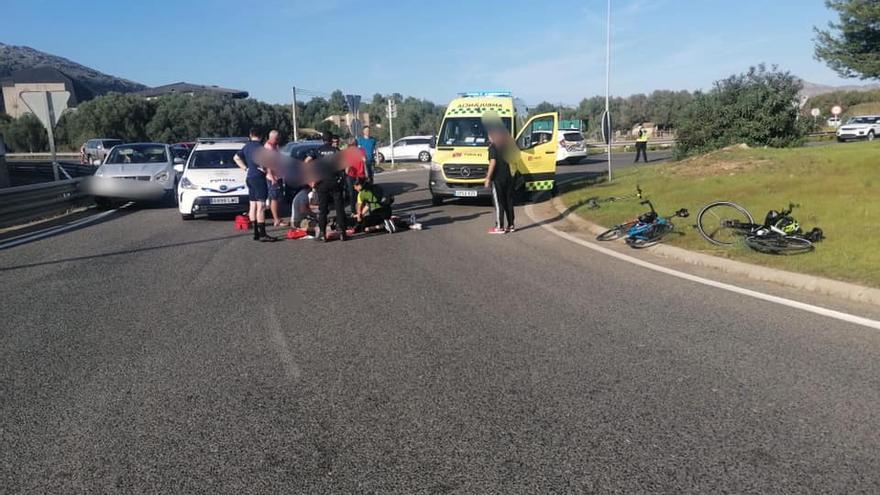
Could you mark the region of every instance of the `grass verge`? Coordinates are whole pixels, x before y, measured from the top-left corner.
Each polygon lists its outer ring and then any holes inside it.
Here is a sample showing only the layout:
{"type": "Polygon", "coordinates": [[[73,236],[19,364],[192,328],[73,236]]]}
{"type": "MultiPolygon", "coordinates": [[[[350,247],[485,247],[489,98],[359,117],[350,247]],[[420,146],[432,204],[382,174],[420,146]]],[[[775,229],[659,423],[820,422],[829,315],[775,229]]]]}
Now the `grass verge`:
{"type": "Polygon", "coordinates": [[[585,218],[602,225],[610,226],[634,217],[646,209],[635,199],[601,203],[599,209],[589,209],[582,204],[589,197],[603,198],[632,195],[638,184],[660,213],[667,216],[679,208],[689,208],[692,217],[675,221],[679,234],[668,236],[667,244],[760,265],[880,287],[880,144],[866,142],[835,146],[789,149],[727,149],[682,161],[629,169],[619,172],[612,183],[601,182],[587,183],[563,195],[564,203],[585,218]],[[718,248],[706,242],[695,227],[697,215],[704,205],[717,200],[733,201],[746,207],[759,223],[769,209],[779,210],[791,203],[799,204],[793,215],[807,231],[816,225],[824,230],[827,239],[819,243],[813,253],[790,256],[777,256],[757,253],[744,246],[718,248]]]}

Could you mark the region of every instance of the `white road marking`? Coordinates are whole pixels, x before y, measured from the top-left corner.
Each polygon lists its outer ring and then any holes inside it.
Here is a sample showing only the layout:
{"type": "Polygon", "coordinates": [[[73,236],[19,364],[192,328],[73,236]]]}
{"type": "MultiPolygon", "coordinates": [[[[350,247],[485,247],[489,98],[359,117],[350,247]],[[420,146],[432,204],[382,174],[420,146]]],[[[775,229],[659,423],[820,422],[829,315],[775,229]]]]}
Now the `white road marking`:
{"type": "Polygon", "coordinates": [[[122,207],[104,212],[65,224],[17,236],[6,240],[0,243],[0,250],[6,249],[68,231],[86,224],[92,223],[104,218],[129,205],[124,205],[122,207]]]}
{"type": "Polygon", "coordinates": [[[292,380],[297,380],[301,377],[302,373],[299,367],[295,362],[291,353],[286,339],[282,331],[279,319],[273,306],[266,306],[267,319],[270,333],[270,338],[275,345],[285,373],[288,378],[292,380]]]}
{"type": "MultiPolygon", "coordinates": [[[[544,224],[541,226],[554,234],[569,241],[620,260],[655,271],[693,282],[725,290],[750,297],[782,305],[865,327],[880,330],[880,321],[875,320],[785,298],[701,277],[658,265],[600,246],[595,243],[583,240],[567,233],[563,232],[548,224],[544,224]]],[[[531,207],[527,207],[526,211],[533,221],[541,222],[531,214],[531,207]]]]}

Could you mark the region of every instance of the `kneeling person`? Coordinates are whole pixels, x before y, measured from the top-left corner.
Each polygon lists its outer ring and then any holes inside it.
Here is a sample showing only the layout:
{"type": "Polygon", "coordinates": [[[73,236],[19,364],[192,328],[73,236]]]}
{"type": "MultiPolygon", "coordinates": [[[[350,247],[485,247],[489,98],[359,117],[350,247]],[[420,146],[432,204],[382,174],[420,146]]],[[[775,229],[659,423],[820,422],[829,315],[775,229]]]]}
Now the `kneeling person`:
{"type": "Polygon", "coordinates": [[[358,178],[353,187],[357,193],[356,216],[358,223],[358,229],[367,232],[375,232],[380,230],[384,227],[387,232],[392,233],[396,231],[396,227],[391,219],[392,213],[390,206],[383,203],[381,195],[378,191],[378,186],[374,186],[365,178],[358,178]]]}

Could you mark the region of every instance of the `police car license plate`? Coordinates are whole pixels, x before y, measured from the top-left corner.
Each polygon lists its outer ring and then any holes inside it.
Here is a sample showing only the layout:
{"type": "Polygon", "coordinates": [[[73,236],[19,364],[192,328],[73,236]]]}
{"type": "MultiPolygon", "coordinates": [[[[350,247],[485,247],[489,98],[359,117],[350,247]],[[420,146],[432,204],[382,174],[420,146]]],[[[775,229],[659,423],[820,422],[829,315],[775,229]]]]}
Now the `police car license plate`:
{"type": "Polygon", "coordinates": [[[477,195],[477,191],[475,190],[458,190],[454,191],[454,196],[459,197],[476,197],[477,195]]]}
{"type": "Polygon", "coordinates": [[[240,201],[238,197],[231,197],[227,198],[220,197],[216,198],[211,198],[210,204],[236,204],[240,201]]]}

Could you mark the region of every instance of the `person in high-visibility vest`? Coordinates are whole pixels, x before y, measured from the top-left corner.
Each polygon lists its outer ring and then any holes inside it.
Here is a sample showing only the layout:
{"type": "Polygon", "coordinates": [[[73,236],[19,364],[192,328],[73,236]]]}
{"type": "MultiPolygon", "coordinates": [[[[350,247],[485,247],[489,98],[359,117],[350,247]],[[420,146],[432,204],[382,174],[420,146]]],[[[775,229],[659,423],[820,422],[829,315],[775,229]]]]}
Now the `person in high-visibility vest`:
{"type": "Polygon", "coordinates": [[[648,131],[640,125],[637,131],[636,144],[636,155],[634,163],[638,163],[640,156],[644,157],[644,162],[647,163],[648,162],[647,155],[647,146],[649,135],[648,131]]]}

